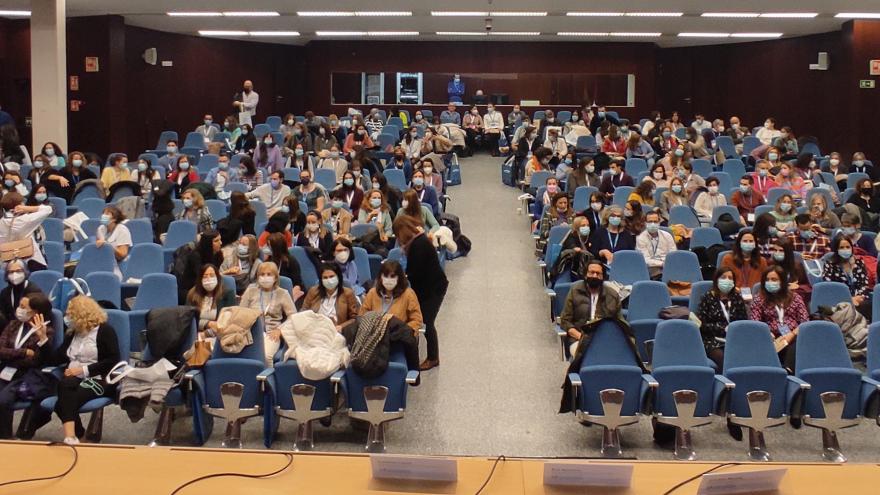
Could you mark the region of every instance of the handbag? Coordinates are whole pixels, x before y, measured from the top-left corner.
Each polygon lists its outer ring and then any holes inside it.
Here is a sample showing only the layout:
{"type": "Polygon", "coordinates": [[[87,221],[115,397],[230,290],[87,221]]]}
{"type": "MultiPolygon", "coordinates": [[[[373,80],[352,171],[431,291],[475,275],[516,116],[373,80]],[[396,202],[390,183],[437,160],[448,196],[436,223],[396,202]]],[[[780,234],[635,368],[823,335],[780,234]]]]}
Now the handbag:
{"type": "MultiPolygon", "coordinates": [[[[0,244],[0,261],[7,262],[16,259],[26,259],[30,258],[34,255],[33,242],[31,238],[27,238],[16,240],[11,240],[0,244]]],[[[9,227],[9,236],[11,239],[12,236],[15,217],[13,217],[9,227]]]]}
{"type": "Polygon", "coordinates": [[[200,336],[193,344],[192,348],[185,353],[186,359],[186,363],[189,368],[199,368],[205,365],[205,363],[211,358],[212,351],[210,343],[200,336]]]}
{"type": "Polygon", "coordinates": [[[679,281],[673,280],[668,282],[668,289],[671,296],[690,296],[692,283],[685,281],[679,281]]]}

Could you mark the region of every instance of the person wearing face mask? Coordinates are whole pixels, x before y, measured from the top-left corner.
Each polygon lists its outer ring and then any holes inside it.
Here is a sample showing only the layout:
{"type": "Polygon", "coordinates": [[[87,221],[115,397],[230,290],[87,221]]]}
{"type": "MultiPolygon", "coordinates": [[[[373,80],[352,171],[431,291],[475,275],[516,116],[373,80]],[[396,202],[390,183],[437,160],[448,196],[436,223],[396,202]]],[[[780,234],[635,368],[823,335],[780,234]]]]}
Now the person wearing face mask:
{"type": "MultiPolygon", "coordinates": [[[[159,172],[153,169],[149,162],[145,159],[139,159],[135,170],[132,170],[132,180],[138,183],[141,189],[141,196],[147,200],[152,196],[153,182],[161,180],[161,176],[159,172]]],[[[75,179],[72,182],[76,183],[84,177],[80,175],[79,179],[75,179]]],[[[86,169],[81,172],[91,172],[86,169]]],[[[221,161],[225,158],[228,160],[227,157],[221,157],[221,161]]]]}
{"type": "Polygon", "coordinates": [[[395,260],[387,260],[381,264],[380,272],[371,288],[365,296],[360,311],[360,315],[370,312],[378,312],[384,314],[391,314],[407,324],[416,337],[423,324],[423,318],[418,298],[408,282],[402,266],[395,260]]]}
{"type": "Polygon", "coordinates": [[[238,170],[239,180],[247,185],[249,190],[252,190],[262,185],[264,180],[263,171],[257,168],[251,157],[245,155],[241,157],[238,170]]]}
{"type": "Polygon", "coordinates": [[[721,261],[720,268],[725,268],[734,272],[738,287],[747,301],[751,296],[751,287],[760,282],[762,274],[767,266],[767,260],[761,255],[758,249],[756,237],[750,229],[743,229],[737,236],[730,253],[726,254],[721,261]]]}
{"type": "Polygon", "coordinates": [[[105,167],[101,175],[101,182],[105,190],[110,192],[110,188],[115,184],[122,181],[132,181],[131,172],[128,163],[128,158],[122,154],[118,154],[113,157],[110,166],[105,167]]]}
{"type": "Polygon", "coordinates": [[[305,152],[304,148],[301,144],[297,144],[293,151],[292,155],[289,158],[289,167],[296,168],[302,170],[306,169],[310,170],[314,170],[315,165],[313,157],[305,152]]]}
{"type": "Polygon", "coordinates": [[[52,326],[52,305],[48,298],[38,291],[22,298],[15,312],[15,319],[4,326],[0,338],[0,360],[3,364],[0,376],[0,439],[13,439],[13,408],[16,402],[29,402],[31,406],[22,418],[16,437],[24,439],[30,439],[36,430],[51,418],[39,408],[39,401],[51,395],[54,390],[53,379],[41,371],[42,357],[51,351],[51,344],[47,346],[56,330],[52,326]],[[47,339],[41,339],[37,334],[39,328],[47,339]]]}
{"type": "MultiPolygon", "coordinates": [[[[261,232],[257,240],[257,244],[265,258],[268,251],[267,245],[269,237],[275,233],[282,235],[287,246],[291,248],[293,241],[293,235],[291,231],[290,214],[280,210],[270,217],[266,224],[265,230],[261,232]]],[[[284,206],[287,206],[287,201],[284,206]]]]}
{"type": "Polygon", "coordinates": [[[812,288],[802,259],[798,256],[796,256],[791,243],[787,238],[781,238],[769,246],[770,257],[768,259],[768,266],[774,265],[782,268],[787,277],[785,281],[788,283],[789,289],[798,293],[802,298],[806,304],[809,304],[812,288]]]}
{"type": "Polygon", "coordinates": [[[425,178],[425,174],[422,169],[416,169],[413,173],[411,184],[411,188],[416,194],[420,203],[431,208],[431,210],[435,217],[439,215],[441,211],[438,195],[438,190],[428,184],[425,178]]]}
{"type": "Polygon", "coordinates": [[[651,146],[654,151],[656,156],[665,156],[677,149],[680,143],[674,134],[674,127],[670,124],[666,124],[661,127],[659,132],[651,138],[651,146]]]}
{"type": "Polygon", "coordinates": [[[741,125],[741,122],[738,116],[732,116],[729,120],[729,127],[723,132],[733,140],[737,153],[742,153],[742,145],[744,137],[747,135],[747,128],[741,125]]]}
{"type": "Polygon", "coordinates": [[[31,206],[48,205],[53,208],[53,217],[55,214],[55,208],[49,201],[48,188],[42,184],[35,187],[28,196],[25,205],[31,206]]]}
{"type": "Polygon", "coordinates": [[[637,236],[645,230],[646,224],[644,210],[642,204],[634,200],[630,200],[624,203],[623,212],[623,226],[626,231],[630,232],[633,236],[637,236]]]}
{"type": "Polygon", "coordinates": [[[364,199],[359,208],[358,219],[359,223],[364,224],[372,224],[376,226],[379,234],[379,239],[382,243],[387,245],[393,240],[391,211],[389,206],[386,202],[385,197],[381,190],[373,189],[364,195],[364,199]]]}
{"type": "Polygon", "coordinates": [[[166,154],[159,158],[159,166],[165,169],[169,173],[176,168],[176,161],[182,156],[178,153],[179,149],[179,145],[178,141],[174,139],[171,139],[167,141],[165,148],[166,154]]]}
{"type": "Polygon", "coordinates": [[[603,260],[607,263],[611,263],[613,259],[613,253],[623,250],[636,250],[636,240],[634,235],[629,230],[625,229],[623,221],[624,217],[624,211],[620,206],[612,205],[605,208],[605,212],[606,216],[601,227],[594,232],[593,252],[594,256],[603,260]]]}
{"type": "Polygon", "coordinates": [[[29,192],[26,186],[22,183],[20,175],[18,171],[7,170],[4,174],[3,193],[14,191],[24,197],[28,197],[29,192]]]}
{"type": "Polygon", "coordinates": [[[433,187],[435,191],[439,193],[443,191],[444,185],[444,181],[442,175],[435,170],[434,162],[429,159],[425,159],[420,162],[419,167],[423,175],[425,185],[428,186],[433,187]]]}
{"type": "Polygon", "coordinates": [[[557,178],[551,176],[546,179],[545,184],[545,189],[543,194],[541,198],[542,203],[545,207],[550,205],[552,198],[561,190],[559,187],[557,178]]]}
{"type": "Polygon", "coordinates": [[[571,152],[566,152],[563,157],[555,168],[555,178],[559,181],[565,181],[566,179],[571,173],[575,166],[574,164],[575,160],[575,154],[571,152]]]}
{"type": "Polygon", "coordinates": [[[186,258],[180,262],[184,267],[181,273],[176,273],[178,280],[178,300],[180,305],[185,305],[188,292],[196,283],[201,267],[205,264],[211,264],[215,266],[222,266],[224,262],[223,246],[221,237],[219,233],[215,231],[209,231],[201,234],[196,243],[195,249],[189,252],[185,253],[186,258]]]}
{"type": "Polygon", "coordinates": [[[343,175],[350,165],[341,155],[337,146],[333,146],[327,151],[321,151],[319,154],[319,160],[317,164],[317,168],[322,169],[328,169],[333,170],[336,175],[336,180],[337,184],[341,184],[343,175]]]}
{"type": "MultiPolygon", "coordinates": [[[[230,168],[229,163],[229,156],[221,155],[218,160],[218,166],[211,169],[208,173],[204,181],[213,186],[218,199],[225,200],[229,199],[229,194],[226,190],[226,186],[231,182],[238,182],[239,172],[238,167],[230,168]]],[[[138,166],[140,169],[140,162],[138,166]]]]}
{"type": "Polygon", "coordinates": [[[719,119],[713,120],[710,128],[702,130],[701,134],[706,144],[712,149],[716,150],[715,157],[716,163],[723,163],[725,157],[722,151],[719,155],[716,141],[718,137],[725,135],[724,133],[725,129],[723,120],[719,119]]]}
{"type": "Polygon", "coordinates": [[[799,325],[809,320],[809,313],[803,300],[797,293],[789,290],[785,274],[779,266],[772,266],[764,270],[761,279],[761,286],[750,305],[750,319],[763,322],[769,326],[772,336],[776,341],[780,360],[791,375],[796,365],[796,341],[799,325]]]}
{"type": "Polygon", "coordinates": [[[281,126],[279,128],[279,132],[281,132],[285,139],[292,135],[295,127],[296,121],[295,114],[289,113],[283,117],[281,126]]]}
{"type": "MultiPolygon", "coordinates": [[[[245,194],[248,199],[257,199],[263,202],[266,206],[268,215],[271,216],[280,209],[284,199],[291,195],[291,191],[289,187],[283,183],[283,174],[279,170],[271,173],[269,183],[261,185],[252,191],[245,194]]],[[[305,177],[311,178],[311,174],[307,170],[303,170],[300,175],[302,184],[305,177]]],[[[309,183],[308,185],[314,188],[315,186],[309,183]]],[[[299,200],[304,198],[296,198],[299,200]]],[[[322,189],[321,194],[324,194],[322,189]]],[[[309,196],[306,193],[305,197],[309,196]]]]}
{"type": "Polygon", "coordinates": [[[52,215],[52,207],[48,205],[26,206],[23,197],[15,191],[9,191],[0,198],[0,211],[2,215],[0,219],[0,245],[28,238],[31,242],[33,252],[32,256],[22,259],[30,271],[42,270],[46,268],[46,261],[34,234],[40,227],[44,220],[52,215]]]}
{"type": "Polygon", "coordinates": [[[235,306],[235,290],[223,285],[217,267],[209,263],[202,266],[197,278],[196,283],[189,291],[187,297],[187,304],[198,310],[198,324],[197,328],[201,335],[208,337],[216,336],[218,330],[217,321],[221,310],[227,307],[235,306]]]}
{"type": "Polygon", "coordinates": [[[795,218],[795,222],[797,230],[788,234],[788,239],[792,244],[794,251],[799,252],[805,260],[817,260],[823,257],[830,249],[831,243],[829,237],[823,233],[814,224],[809,214],[798,214],[795,218]]]}
{"type": "Polygon", "coordinates": [[[40,154],[48,158],[48,167],[54,170],[58,170],[63,169],[66,165],[65,155],[59,146],[53,142],[46,142],[42,148],[40,154]]]}
{"type": "MultiPolygon", "coordinates": [[[[192,165],[188,156],[181,156],[177,162],[174,170],[168,175],[167,180],[173,184],[178,195],[183,191],[191,184],[199,182],[200,178],[198,173],[192,165]]],[[[104,173],[108,173],[106,167],[104,173]]]]}
{"type": "Polygon", "coordinates": [[[657,188],[650,177],[645,177],[639,185],[632,191],[627,199],[627,202],[635,202],[649,208],[654,206],[654,193],[657,188]]]}
{"type": "Polygon", "coordinates": [[[655,280],[659,280],[661,276],[666,257],[671,252],[677,249],[673,236],[668,232],[660,229],[661,217],[658,211],[650,211],[645,216],[645,230],[636,236],[636,250],[642,253],[647,265],[651,278],[655,280]]]}
{"type": "Polygon", "coordinates": [[[790,126],[784,126],[780,131],[780,135],[772,140],[771,145],[781,151],[781,159],[786,160],[794,159],[798,156],[799,150],[797,139],[790,126]]]}
{"type": "Polygon", "coordinates": [[[598,129],[606,122],[610,125],[620,126],[620,122],[613,114],[609,114],[604,106],[593,106],[592,109],[593,117],[589,124],[590,132],[594,135],[596,135],[598,129]]]}
{"type": "Polygon", "coordinates": [[[346,138],[343,147],[343,152],[347,155],[354,151],[354,146],[359,145],[367,149],[375,147],[375,145],[367,130],[366,126],[359,124],[353,126],[353,130],[346,138]]]}
{"type": "Polygon", "coordinates": [[[260,252],[257,240],[253,235],[245,235],[240,238],[234,252],[224,258],[220,268],[221,275],[227,275],[232,276],[235,281],[236,287],[236,294],[240,295],[252,284],[256,281],[258,272],[261,262],[259,258],[260,252]]]}
{"type": "Polygon", "coordinates": [[[624,155],[626,151],[626,143],[623,137],[621,136],[619,127],[616,125],[611,125],[609,128],[608,134],[603,141],[601,148],[601,151],[612,157],[615,157],[624,155]]]}
{"type": "Polygon", "coordinates": [[[743,321],[749,319],[749,308],[737,287],[737,274],[729,268],[719,268],[714,274],[712,286],[701,298],[697,311],[697,316],[701,322],[700,331],[707,357],[713,361],[719,369],[723,369],[723,359],[727,328],[733,321],[743,321]]]}
{"type": "Polygon", "coordinates": [[[740,178],[738,189],[734,191],[731,197],[731,204],[736,206],[741,217],[739,222],[743,225],[752,224],[755,219],[755,209],[766,202],[763,195],[754,188],[754,178],[750,175],[746,174],[740,178]]]}
{"type": "Polygon", "coordinates": [[[841,222],[839,216],[829,209],[826,198],[823,194],[813,194],[809,199],[809,214],[813,223],[822,229],[823,233],[827,234],[836,229],[841,227],[841,222]]]}
{"type": "Polygon", "coordinates": [[[702,135],[698,131],[691,127],[686,128],[686,141],[690,150],[690,153],[693,158],[706,158],[710,156],[709,152],[706,148],[706,143],[702,135]]]}
{"type": "MultiPolygon", "coordinates": [[[[33,168],[27,176],[33,186],[41,184],[45,184],[54,195],[61,197],[71,196],[71,189],[69,180],[63,176],[63,168],[56,168],[49,165],[51,158],[41,154],[34,157],[33,162],[33,168]]],[[[61,162],[56,161],[56,167],[61,162]]]]}
{"type": "Polygon", "coordinates": [[[260,139],[259,144],[254,150],[253,158],[257,167],[269,170],[271,172],[281,170],[285,165],[285,161],[282,155],[282,151],[275,141],[271,134],[267,134],[260,139]]]}
{"type": "Polygon", "coordinates": [[[550,149],[543,147],[539,147],[529,159],[525,167],[524,176],[523,181],[527,186],[531,184],[531,176],[538,171],[552,171],[551,168],[550,163],[552,151],[550,149]]]}
{"type": "Polygon", "coordinates": [[[464,117],[461,124],[465,131],[466,135],[466,144],[470,154],[472,155],[474,150],[477,148],[477,142],[482,136],[484,123],[475,104],[464,117]]]}
{"type": "Polygon", "coordinates": [[[823,268],[822,279],[826,281],[843,283],[849,288],[852,298],[852,304],[869,322],[872,317],[872,307],[871,302],[873,287],[869,282],[868,270],[862,259],[855,255],[852,241],[845,236],[838,235],[833,241],[830,249],[833,254],[826,261],[823,268]]]}
{"type": "Polygon", "coordinates": [[[491,103],[487,106],[487,111],[483,118],[483,122],[485,129],[484,135],[492,157],[499,156],[498,148],[498,144],[501,134],[504,129],[504,120],[502,114],[495,109],[495,105],[491,103]]]}
{"type": "Polygon", "coordinates": [[[842,191],[846,189],[849,168],[842,163],[840,152],[831,152],[827,160],[823,160],[821,166],[821,171],[824,172],[829,173],[833,176],[833,180],[837,183],[838,189],[842,191]]]}
{"type": "Polygon", "coordinates": [[[562,240],[561,251],[549,273],[550,282],[554,284],[558,277],[568,271],[572,280],[577,280],[585,272],[587,264],[594,259],[592,252],[592,235],[593,229],[588,218],[583,216],[575,216],[571,225],[571,229],[562,240]]]}
{"type": "Polygon", "coordinates": [[[649,143],[636,132],[630,134],[626,144],[625,156],[627,159],[632,158],[639,158],[645,160],[648,164],[649,167],[653,166],[656,155],[654,150],[649,143]]]}
{"type": "Polygon", "coordinates": [[[214,125],[213,118],[212,114],[205,114],[203,118],[203,123],[196,128],[195,131],[203,136],[204,141],[206,144],[212,142],[219,131],[217,127],[214,125]]]}
{"type": "Polygon", "coordinates": [[[690,127],[701,133],[703,130],[707,130],[711,129],[711,125],[705,118],[704,114],[696,114],[695,119],[692,123],[690,127]]]}
{"type": "Polygon", "coordinates": [[[337,263],[323,263],[319,269],[320,279],[319,284],[309,289],[303,302],[302,310],[310,310],[318,314],[324,315],[332,320],[338,331],[352,321],[359,314],[360,306],[352,289],[344,286],[342,273],[340,267],[337,263]]]}
{"type": "Polygon", "coordinates": [[[328,226],[328,230],[333,234],[333,238],[344,237],[348,238],[353,217],[352,213],[345,209],[347,205],[346,202],[345,191],[338,189],[331,192],[330,207],[322,211],[322,218],[324,223],[328,226]]]}
{"type": "Polygon", "coordinates": [[[429,206],[422,204],[415,190],[411,189],[404,193],[400,208],[395,215],[395,220],[402,216],[409,216],[422,222],[422,227],[430,233],[432,233],[439,229],[439,225],[429,206]]]}
{"type": "Polygon", "coordinates": [[[878,258],[878,248],[876,244],[876,238],[869,237],[862,234],[861,229],[861,220],[859,215],[854,212],[845,212],[840,216],[841,224],[841,229],[840,234],[849,238],[854,245],[854,250],[858,256],[868,256],[878,258]]]}
{"type": "Polygon", "coordinates": [[[877,225],[877,214],[880,214],[880,200],[874,197],[874,188],[871,179],[862,179],[857,182],[855,186],[855,193],[848,198],[847,203],[854,205],[858,208],[863,219],[862,223],[866,226],[867,230],[870,230],[877,225]]]}
{"type": "Polygon", "coordinates": [[[553,226],[562,225],[571,225],[575,214],[569,197],[565,192],[557,191],[552,197],[549,206],[543,210],[543,214],[539,222],[539,238],[537,242],[537,246],[541,251],[545,250],[550,232],[553,226]]]}
{"type": "Polygon", "coordinates": [[[187,189],[182,195],[183,208],[177,216],[175,220],[187,220],[196,224],[198,233],[202,233],[214,229],[214,221],[209,209],[205,205],[204,199],[197,189],[187,189]]]}
{"type": "Polygon", "coordinates": [[[302,289],[304,286],[302,279],[300,266],[295,257],[290,254],[290,246],[284,235],[280,233],[273,233],[267,237],[266,245],[263,249],[264,257],[264,262],[272,262],[277,265],[281,276],[290,279],[293,286],[291,292],[291,296],[295,303],[299,303],[301,298],[305,294],[302,289]]]}
{"type": "MultiPolygon", "coordinates": [[[[781,187],[791,190],[797,198],[804,198],[807,191],[812,187],[812,182],[807,182],[797,174],[791,165],[786,162],[779,163],[779,172],[775,179],[776,183],[781,187]]],[[[771,159],[774,155],[773,151],[767,155],[771,159]]]]}
{"type": "Polygon", "coordinates": [[[555,168],[568,153],[568,147],[566,141],[560,138],[558,129],[554,127],[547,130],[546,139],[542,146],[551,152],[550,157],[550,162],[551,168],[555,168]]]}
{"type": "Polygon", "coordinates": [[[699,193],[694,204],[694,208],[698,215],[702,219],[711,219],[714,208],[719,206],[723,206],[727,204],[726,197],[719,191],[720,183],[718,178],[713,176],[706,180],[706,191],[699,193]]]}
{"type": "Polygon", "coordinates": [[[252,155],[257,147],[258,143],[252,127],[248,124],[242,124],[239,128],[239,136],[235,142],[234,149],[235,153],[252,155]]]}
{"type": "Polygon", "coordinates": [[[613,198],[614,192],[618,187],[625,186],[633,187],[634,183],[633,178],[627,174],[624,169],[624,165],[622,160],[612,160],[609,165],[610,174],[603,175],[599,190],[606,198],[606,202],[610,202],[613,198]]]}
{"type": "Polygon", "coordinates": [[[769,146],[771,145],[774,139],[781,137],[782,133],[776,129],[776,120],[769,116],[765,121],[763,126],[757,131],[755,135],[764,145],[769,146]]]}
{"type": "MultiPolygon", "coordinates": [[[[300,185],[288,193],[298,201],[306,202],[307,207],[311,210],[323,210],[327,200],[327,192],[321,185],[313,181],[311,172],[307,170],[302,170],[300,174],[300,185]]],[[[282,188],[288,186],[281,186],[282,188]]]]}
{"type": "Polygon", "coordinates": [[[36,293],[41,293],[41,289],[27,280],[30,273],[25,264],[18,260],[12,260],[4,265],[6,286],[0,292],[0,326],[5,327],[7,323],[16,320],[15,312],[23,298],[36,293]]]}
{"type": "Polygon", "coordinates": [[[363,203],[364,193],[358,186],[356,179],[352,171],[348,170],[343,175],[342,184],[336,189],[341,192],[345,204],[349,209],[353,217],[357,217],[362,203],[363,203]]]}
{"type": "Polygon", "coordinates": [[[329,260],[333,259],[332,251],[333,235],[326,226],[323,220],[321,212],[313,210],[306,213],[306,224],[305,229],[301,235],[297,236],[295,243],[296,245],[304,248],[310,255],[313,261],[329,260]]]}
{"type": "Polygon", "coordinates": [[[340,281],[345,287],[351,288],[356,296],[360,298],[365,292],[364,288],[358,283],[359,275],[357,265],[354,258],[353,246],[349,240],[345,238],[337,238],[333,243],[331,248],[334,257],[334,261],[339,267],[342,274],[340,281]]]}
{"type": "Polygon", "coordinates": [[[755,172],[751,174],[755,191],[759,193],[766,198],[771,188],[780,187],[775,178],[770,172],[771,166],[770,162],[762,159],[756,163],[755,172]]]}
{"type": "Polygon", "coordinates": [[[688,196],[684,186],[684,182],[682,178],[675,176],[669,182],[669,189],[661,193],[659,205],[661,217],[668,223],[670,212],[674,206],[684,206],[688,205],[688,196]]]}
{"type": "MultiPolygon", "coordinates": [[[[519,170],[523,170],[525,174],[528,174],[529,165],[536,166],[530,162],[536,159],[535,156],[540,150],[547,150],[548,163],[549,161],[549,151],[542,147],[538,137],[537,128],[525,124],[514,133],[512,142],[517,144],[514,148],[516,160],[515,163],[519,165],[519,170]],[[521,136],[517,140],[517,133],[521,136]]],[[[529,179],[525,179],[527,183],[529,179]]]]}
{"type": "MultiPolygon", "coordinates": [[[[411,161],[417,161],[421,155],[422,144],[422,140],[419,136],[419,131],[417,126],[413,124],[406,132],[399,146],[405,157],[411,161]]],[[[395,148],[395,154],[397,151],[395,148]]]]}
{"type": "Polygon", "coordinates": [[[589,204],[589,208],[582,213],[586,216],[590,225],[591,231],[597,231],[602,224],[604,209],[603,195],[597,191],[590,193],[589,204]]]}
{"type": "Polygon", "coordinates": [[[598,188],[601,183],[601,179],[595,170],[595,165],[592,158],[584,157],[577,160],[577,166],[572,169],[567,176],[566,185],[568,191],[576,191],[578,187],[594,187],[598,188]]]}
{"type": "Polygon", "coordinates": [[[686,141],[681,143],[667,153],[659,162],[659,163],[663,165],[668,174],[675,173],[678,168],[683,168],[686,163],[690,164],[693,157],[691,152],[692,148],[690,144],[686,141]]]}
{"type": "Polygon", "coordinates": [[[133,244],[130,232],[127,227],[123,224],[125,217],[117,207],[113,206],[107,206],[102,213],[100,220],[101,224],[96,231],[96,238],[95,245],[100,248],[105,244],[109,245],[113,248],[115,259],[117,263],[114,268],[114,272],[119,279],[122,280],[122,273],[118,264],[126,260],[133,244]]]}
{"type": "Polygon", "coordinates": [[[263,323],[264,335],[265,357],[267,367],[272,365],[274,356],[282,344],[281,332],[279,326],[289,317],[297,312],[291,294],[279,286],[279,273],[277,265],[271,261],[262,263],[258,268],[256,281],[248,286],[241,298],[240,306],[259,311],[263,323]]]}
{"type": "Polygon", "coordinates": [[[794,201],[791,195],[785,194],[778,198],[773,210],[769,213],[775,218],[777,231],[783,232],[794,227],[794,221],[797,213],[794,207],[794,201]]]}
{"type": "Polygon", "coordinates": [[[577,346],[584,336],[585,328],[590,322],[606,318],[620,318],[622,309],[621,302],[617,292],[605,284],[606,275],[605,266],[599,261],[594,260],[588,263],[582,279],[573,283],[566,298],[560,317],[560,327],[566,330],[570,353],[573,357],[577,352],[577,346]]]}
{"type": "Polygon", "coordinates": [[[233,151],[238,140],[241,135],[241,128],[235,116],[229,115],[224,119],[222,131],[229,134],[229,136],[225,138],[225,145],[228,150],[233,151]]]}

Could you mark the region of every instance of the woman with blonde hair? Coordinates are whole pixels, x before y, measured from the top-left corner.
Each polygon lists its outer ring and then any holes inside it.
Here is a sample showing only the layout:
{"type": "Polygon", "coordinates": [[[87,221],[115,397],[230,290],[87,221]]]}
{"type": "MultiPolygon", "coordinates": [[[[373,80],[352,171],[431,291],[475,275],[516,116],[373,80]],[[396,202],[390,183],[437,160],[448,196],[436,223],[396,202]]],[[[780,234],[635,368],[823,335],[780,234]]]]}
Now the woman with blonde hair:
{"type": "MultiPolygon", "coordinates": [[[[76,296],[69,302],[64,320],[68,330],[62,344],[47,360],[47,364],[64,366],[63,376],[58,384],[57,401],[54,409],[62,423],[64,435],[64,443],[71,445],[78,444],[85,431],[80,421],[79,412],[80,407],[89,401],[102,397],[114,397],[116,386],[106,383],[105,377],[120,360],[119,347],[116,332],[107,322],[107,316],[103,309],[89,296],[76,296]]],[[[37,327],[36,333],[40,342],[48,338],[46,326],[37,327]]]]}
{"type": "Polygon", "coordinates": [[[291,315],[296,313],[296,308],[289,292],[280,287],[278,266],[273,262],[269,261],[261,264],[257,271],[257,282],[249,286],[242,296],[240,306],[258,310],[263,324],[264,333],[265,358],[268,366],[272,365],[274,356],[281,344],[281,332],[278,327],[291,315]]]}
{"type": "Polygon", "coordinates": [[[209,210],[205,205],[204,198],[198,190],[194,189],[188,189],[182,193],[183,210],[177,216],[176,220],[188,220],[196,224],[198,233],[202,233],[213,229],[214,221],[209,210]]]}
{"type": "Polygon", "coordinates": [[[260,253],[257,240],[255,236],[249,234],[241,237],[238,241],[235,251],[224,257],[223,262],[220,267],[221,274],[232,276],[236,284],[236,293],[240,295],[256,280],[256,275],[261,262],[259,258],[260,253]]]}

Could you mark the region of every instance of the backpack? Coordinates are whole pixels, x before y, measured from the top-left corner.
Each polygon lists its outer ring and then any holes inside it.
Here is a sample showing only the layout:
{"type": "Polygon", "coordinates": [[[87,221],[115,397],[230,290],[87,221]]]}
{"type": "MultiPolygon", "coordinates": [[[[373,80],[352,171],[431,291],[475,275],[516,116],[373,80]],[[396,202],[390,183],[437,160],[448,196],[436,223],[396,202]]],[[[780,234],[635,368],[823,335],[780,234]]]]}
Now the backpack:
{"type": "Polygon", "coordinates": [[[203,182],[196,182],[188,185],[185,190],[180,193],[182,194],[186,190],[190,189],[194,189],[198,191],[202,195],[204,200],[218,199],[214,187],[210,184],[203,182]]]}
{"type": "Polygon", "coordinates": [[[181,246],[174,251],[172,261],[168,268],[168,272],[177,276],[180,276],[186,272],[187,268],[187,264],[190,257],[195,251],[196,247],[194,242],[190,242],[181,246]]]}
{"type": "Polygon", "coordinates": [[[722,213],[714,226],[721,232],[722,238],[730,238],[735,237],[743,226],[728,213],[722,213]]]}
{"type": "Polygon", "coordinates": [[[54,285],[49,293],[49,297],[52,304],[53,308],[57,309],[63,313],[65,313],[70,300],[79,295],[91,296],[91,291],[86,281],[81,278],[60,278],[54,285]]]}
{"type": "Polygon", "coordinates": [[[379,376],[387,370],[390,352],[390,342],[387,330],[388,322],[394,315],[369,312],[357,318],[358,329],[354,342],[351,346],[351,367],[359,375],[365,378],[374,378],[379,376]]]}

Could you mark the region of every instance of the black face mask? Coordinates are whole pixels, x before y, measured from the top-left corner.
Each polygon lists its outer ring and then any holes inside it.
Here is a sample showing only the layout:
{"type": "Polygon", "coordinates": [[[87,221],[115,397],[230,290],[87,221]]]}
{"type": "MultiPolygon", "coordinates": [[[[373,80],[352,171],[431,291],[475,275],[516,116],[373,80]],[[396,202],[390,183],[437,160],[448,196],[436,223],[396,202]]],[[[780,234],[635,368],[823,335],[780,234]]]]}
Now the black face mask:
{"type": "Polygon", "coordinates": [[[872,192],[872,188],[863,188],[859,191],[864,195],[871,195],[873,191],[872,192]]]}
{"type": "Polygon", "coordinates": [[[594,289],[601,287],[603,283],[603,280],[598,278],[588,277],[584,279],[586,283],[589,288],[594,289]]]}

